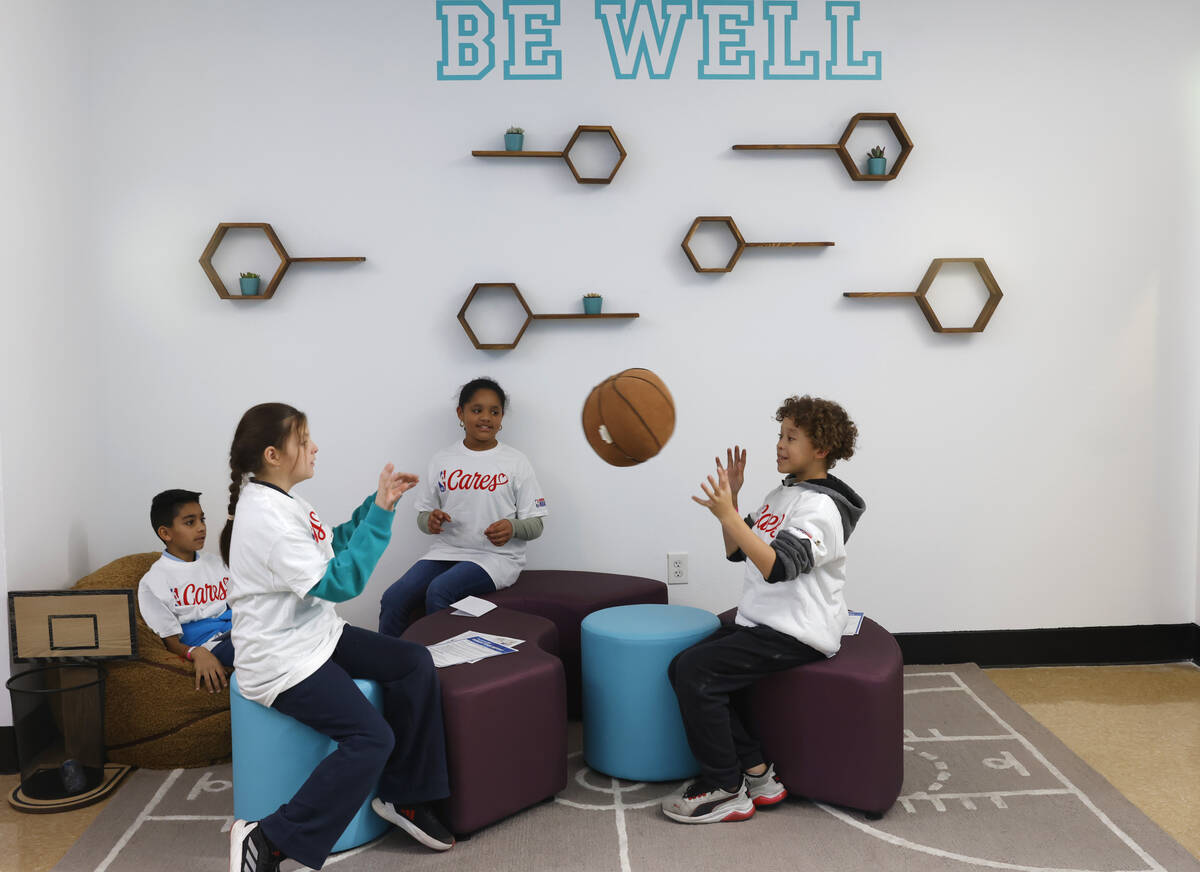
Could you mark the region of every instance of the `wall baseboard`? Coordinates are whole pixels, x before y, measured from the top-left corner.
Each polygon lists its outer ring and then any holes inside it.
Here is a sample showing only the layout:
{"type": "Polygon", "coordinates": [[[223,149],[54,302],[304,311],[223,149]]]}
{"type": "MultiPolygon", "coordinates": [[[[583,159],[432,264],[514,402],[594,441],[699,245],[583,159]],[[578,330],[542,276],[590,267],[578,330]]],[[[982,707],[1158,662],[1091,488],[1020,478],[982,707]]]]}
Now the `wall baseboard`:
{"type": "Polygon", "coordinates": [[[1200,665],[1200,625],[1194,624],[1156,625],[919,633],[895,634],[906,664],[914,665],[973,662],[982,667],[1069,665],[1101,665],[1133,663],[1192,661],[1200,665]]]}
{"type": "Polygon", "coordinates": [[[12,774],[20,771],[16,746],[15,727],[11,726],[0,726],[0,774],[12,774]]]}

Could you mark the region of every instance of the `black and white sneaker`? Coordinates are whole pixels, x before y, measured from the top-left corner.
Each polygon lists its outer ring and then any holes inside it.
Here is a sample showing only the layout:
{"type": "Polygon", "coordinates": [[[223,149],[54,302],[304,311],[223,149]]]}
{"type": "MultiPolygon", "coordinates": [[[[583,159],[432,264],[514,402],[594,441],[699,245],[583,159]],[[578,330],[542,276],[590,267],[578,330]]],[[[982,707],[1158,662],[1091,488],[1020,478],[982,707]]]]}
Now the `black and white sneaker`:
{"type": "Polygon", "coordinates": [[[665,815],[679,822],[696,824],[746,820],[755,814],[755,806],[748,794],[745,779],[736,792],[730,792],[714,785],[701,778],[687,785],[676,794],[671,795],[662,801],[662,809],[665,815]]]}
{"type": "Polygon", "coordinates": [[[396,806],[377,797],[372,800],[371,806],[376,814],[404,830],[420,843],[434,850],[442,851],[450,849],[455,843],[454,837],[435,816],[427,804],[412,806],[396,806]]]}
{"type": "Polygon", "coordinates": [[[779,780],[775,773],[773,764],[771,764],[764,773],[756,776],[747,774],[746,778],[747,792],[756,807],[769,806],[780,802],[787,797],[788,793],[786,788],[779,780]]]}
{"type": "Polygon", "coordinates": [[[256,821],[249,822],[237,819],[230,830],[229,872],[278,872],[281,863],[286,857],[271,845],[256,821]]]}

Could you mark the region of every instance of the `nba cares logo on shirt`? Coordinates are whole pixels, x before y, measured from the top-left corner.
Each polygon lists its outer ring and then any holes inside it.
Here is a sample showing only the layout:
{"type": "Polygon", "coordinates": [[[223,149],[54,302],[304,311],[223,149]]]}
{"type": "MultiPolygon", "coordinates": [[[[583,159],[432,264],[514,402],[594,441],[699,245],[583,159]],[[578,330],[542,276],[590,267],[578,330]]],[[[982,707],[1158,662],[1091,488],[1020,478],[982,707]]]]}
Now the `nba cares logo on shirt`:
{"type": "Polygon", "coordinates": [[[770,506],[765,504],[757,522],[755,528],[767,533],[770,538],[774,539],[782,520],[781,516],[770,513],[770,506]]]}
{"type": "Polygon", "coordinates": [[[323,541],[327,535],[318,516],[315,511],[310,511],[310,523],[312,530],[314,541],[319,543],[323,541]]]}
{"type": "Polygon", "coordinates": [[[508,477],[503,473],[483,474],[456,469],[447,474],[444,470],[439,476],[439,490],[484,490],[493,492],[499,487],[508,483],[508,477]]]}

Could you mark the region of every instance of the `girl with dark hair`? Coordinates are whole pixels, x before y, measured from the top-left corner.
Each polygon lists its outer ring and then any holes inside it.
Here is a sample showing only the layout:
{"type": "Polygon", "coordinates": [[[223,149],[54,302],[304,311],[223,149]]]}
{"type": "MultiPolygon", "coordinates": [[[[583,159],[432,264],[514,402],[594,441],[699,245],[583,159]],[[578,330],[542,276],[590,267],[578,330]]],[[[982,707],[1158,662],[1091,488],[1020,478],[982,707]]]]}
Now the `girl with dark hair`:
{"type": "Polygon", "coordinates": [[[464,437],[433,456],[428,477],[416,496],[417,524],[422,532],[438,537],[431,549],[382,595],[379,630],[385,634],[399,636],[408,626],[413,609],[423,604],[426,613],[437,611],[466,596],[483,594],[512,585],[525,565],[526,542],[541,535],[547,505],[529,460],[520,451],[498,442],[508,396],[495,381],[479,377],[461,387],[456,414],[464,437]]]}
{"type": "Polygon", "coordinates": [[[378,782],[372,809],[432,849],[447,850],[455,841],[426,804],[448,795],[440,687],[429,652],[422,646],[347,625],[333,606],[360,594],[389,541],[396,501],[419,482],[416,475],[395,472],[390,462],[382,469],[377,488],[344,524],[329,529],[312,506],[291,490],[313,476],[318,448],[310,436],[306,416],[289,405],[268,402],[245,412],[231,442],[229,519],[221,535],[221,551],[231,571],[229,588],[238,690],[247,699],[277,709],[333,739],[338,744],[288,802],[259,822],[236,821],[231,829],[230,872],[274,872],[288,856],[316,870],[378,782]],[[384,711],[380,714],[353,683],[355,678],[373,679],[383,685],[384,711]]]}

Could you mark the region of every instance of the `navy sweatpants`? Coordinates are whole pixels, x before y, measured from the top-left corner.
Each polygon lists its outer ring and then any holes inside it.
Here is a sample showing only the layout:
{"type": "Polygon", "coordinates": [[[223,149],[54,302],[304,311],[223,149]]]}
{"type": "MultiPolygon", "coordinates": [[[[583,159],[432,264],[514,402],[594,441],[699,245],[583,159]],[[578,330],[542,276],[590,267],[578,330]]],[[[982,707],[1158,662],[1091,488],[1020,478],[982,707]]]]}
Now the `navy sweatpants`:
{"type": "Polygon", "coordinates": [[[449,795],[440,688],[432,658],[424,646],[347,625],[330,659],[316,673],[280,694],[271,706],[337,741],[337,748],[319,764],[292,799],[259,823],[264,833],[285,854],[312,868],[320,868],[332,847],[370,793],[378,777],[380,798],[398,805],[412,805],[443,798],[449,795]],[[382,714],[370,704],[352,680],[356,678],[372,679],[382,684],[384,701],[382,714]]]}

